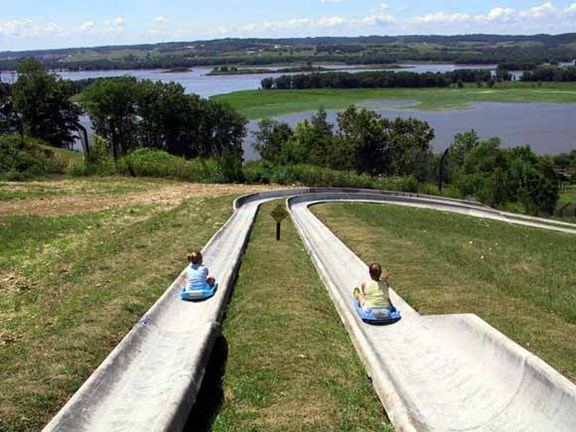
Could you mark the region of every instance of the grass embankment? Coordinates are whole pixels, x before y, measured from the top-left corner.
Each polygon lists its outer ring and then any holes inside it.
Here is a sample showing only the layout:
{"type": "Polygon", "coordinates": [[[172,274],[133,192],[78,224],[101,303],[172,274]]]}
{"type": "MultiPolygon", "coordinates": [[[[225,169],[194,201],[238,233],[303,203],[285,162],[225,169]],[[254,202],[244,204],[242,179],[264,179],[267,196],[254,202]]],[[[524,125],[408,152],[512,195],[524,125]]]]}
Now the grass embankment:
{"type": "Polygon", "coordinates": [[[229,345],[229,353],[224,380],[224,404],[213,425],[212,431],[389,431],[393,428],[385,423],[385,416],[345,330],[291,222],[287,219],[282,226],[282,241],[275,241],[275,223],[269,215],[274,203],[263,206],[254,228],[224,324],[224,333],[229,345]]]}
{"type": "MultiPolygon", "coordinates": [[[[230,215],[232,196],[246,191],[247,187],[194,185],[144,180],[100,179],[96,182],[82,181],[49,182],[44,196],[39,198],[38,183],[33,183],[27,192],[25,182],[19,185],[19,198],[36,197],[0,202],[0,407],[0,431],[37,431],[60,408],[142,315],[166,289],[186,264],[183,258],[186,250],[204,245],[230,215]],[[164,199],[149,199],[160,192],[164,199]]],[[[0,190],[11,190],[2,183],[0,190]]]]}
{"type": "Polygon", "coordinates": [[[250,119],[255,119],[316,110],[322,107],[327,110],[346,108],[352,104],[379,100],[400,101],[416,101],[416,105],[409,108],[426,111],[465,109],[473,102],[528,103],[532,102],[549,103],[576,103],[576,83],[545,83],[540,87],[533,87],[531,83],[511,82],[513,83],[498,83],[492,88],[479,88],[475,85],[469,85],[462,88],[382,89],[327,89],[248,91],[241,91],[213,97],[217,100],[226,102],[250,119]]]}
{"type": "Polygon", "coordinates": [[[576,378],[576,246],[575,236],[429,210],[377,205],[332,204],[314,207],[314,212],[366,262],[378,261],[391,270],[391,286],[422,314],[475,313],[507,335],[549,363],[574,382],[576,378]]]}

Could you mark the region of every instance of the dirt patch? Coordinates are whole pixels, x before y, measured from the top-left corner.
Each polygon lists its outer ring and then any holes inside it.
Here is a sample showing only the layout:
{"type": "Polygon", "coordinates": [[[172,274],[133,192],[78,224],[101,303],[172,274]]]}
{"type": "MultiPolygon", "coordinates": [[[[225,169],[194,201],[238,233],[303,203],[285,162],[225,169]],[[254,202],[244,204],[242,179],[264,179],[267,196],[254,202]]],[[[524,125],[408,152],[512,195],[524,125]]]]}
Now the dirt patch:
{"type": "MultiPolygon", "coordinates": [[[[0,202],[0,216],[17,215],[61,216],[141,205],[158,205],[166,207],[173,207],[178,205],[184,200],[191,197],[211,197],[227,195],[253,193],[276,189],[282,189],[283,187],[271,185],[245,185],[223,184],[195,184],[188,183],[160,186],[158,189],[140,192],[133,192],[121,195],[96,196],[92,197],[80,196],[57,196],[40,199],[27,199],[4,202],[0,202]]],[[[52,183],[51,186],[57,186],[59,183],[52,183]]]]}

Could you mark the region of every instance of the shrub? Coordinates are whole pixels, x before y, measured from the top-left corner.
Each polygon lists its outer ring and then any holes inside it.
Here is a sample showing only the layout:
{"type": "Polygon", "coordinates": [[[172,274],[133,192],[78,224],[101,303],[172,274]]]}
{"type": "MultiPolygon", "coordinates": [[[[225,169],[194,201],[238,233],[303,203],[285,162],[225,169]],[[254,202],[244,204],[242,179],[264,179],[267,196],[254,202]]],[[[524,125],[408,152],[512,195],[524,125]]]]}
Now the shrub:
{"type": "Polygon", "coordinates": [[[120,159],[117,165],[119,174],[141,177],[148,177],[167,178],[193,182],[209,182],[216,183],[225,181],[220,164],[216,160],[210,159],[199,159],[187,160],[160,150],[146,149],[139,149],[120,159]]]}
{"type": "Polygon", "coordinates": [[[339,171],[307,164],[285,165],[272,166],[268,161],[253,161],[246,164],[244,168],[244,175],[247,183],[276,183],[285,185],[296,184],[312,187],[335,187],[362,188],[386,190],[392,190],[415,193],[421,191],[422,185],[414,176],[404,177],[386,177],[374,178],[368,175],[345,171],[339,171]]]}
{"type": "Polygon", "coordinates": [[[39,140],[26,137],[24,143],[21,142],[21,136],[14,134],[0,136],[0,178],[8,180],[23,180],[48,174],[59,174],[65,171],[66,165],[64,161],[56,155],[56,153],[39,140]]]}

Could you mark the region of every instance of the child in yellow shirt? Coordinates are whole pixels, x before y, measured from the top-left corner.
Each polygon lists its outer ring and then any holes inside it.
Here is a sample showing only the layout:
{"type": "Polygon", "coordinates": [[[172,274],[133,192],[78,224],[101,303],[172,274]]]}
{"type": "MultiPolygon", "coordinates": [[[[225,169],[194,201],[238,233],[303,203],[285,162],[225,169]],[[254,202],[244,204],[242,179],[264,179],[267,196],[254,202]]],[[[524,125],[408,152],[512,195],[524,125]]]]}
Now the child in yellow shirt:
{"type": "Polygon", "coordinates": [[[369,311],[371,309],[380,309],[384,308],[390,311],[394,308],[393,307],[388,294],[388,272],[377,263],[372,263],[369,267],[370,281],[362,281],[360,284],[360,288],[355,288],[353,293],[359,304],[365,311],[369,311]]]}

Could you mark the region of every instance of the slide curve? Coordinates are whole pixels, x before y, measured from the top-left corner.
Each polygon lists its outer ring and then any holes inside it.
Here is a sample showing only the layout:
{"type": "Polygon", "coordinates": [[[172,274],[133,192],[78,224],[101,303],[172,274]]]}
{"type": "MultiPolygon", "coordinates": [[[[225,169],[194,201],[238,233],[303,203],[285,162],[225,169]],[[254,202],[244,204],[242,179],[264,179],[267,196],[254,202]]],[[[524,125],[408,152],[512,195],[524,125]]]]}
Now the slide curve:
{"type": "Polygon", "coordinates": [[[400,323],[387,327],[372,327],[361,323],[352,310],[349,290],[366,271],[365,265],[307,209],[311,203],[333,201],[363,201],[433,208],[576,234],[574,226],[546,224],[539,220],[512,219],[484,205],[465,201],[400,193],[345,189],[304,188],[260,193],[239,198],[234,202],[235,213],[203,249],[205,260],[219,280],[219,289],[213,299],[197,303],[183,302],[178,297],[182,273],[43,430],[52,431],[181,431],[195,401],[214,343],[220,332],[220,323],[259,204],[272,199],[288,198],[291,215],[371,377],[375,388],[393,423],[399,431],[576,431],[576,386],[545,363],[473,315],[421,316],[392,291],[392,297],[405,317],[400,323]]]}

